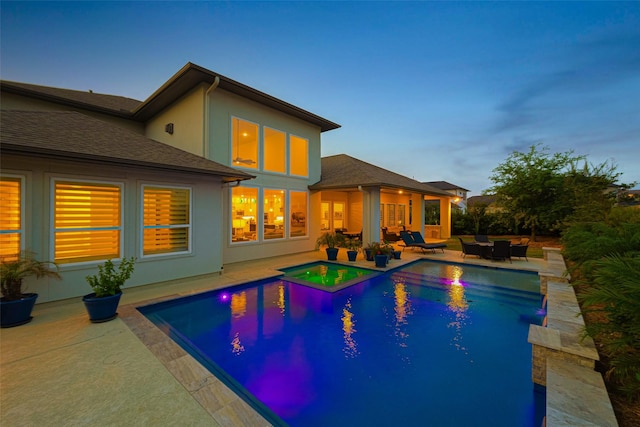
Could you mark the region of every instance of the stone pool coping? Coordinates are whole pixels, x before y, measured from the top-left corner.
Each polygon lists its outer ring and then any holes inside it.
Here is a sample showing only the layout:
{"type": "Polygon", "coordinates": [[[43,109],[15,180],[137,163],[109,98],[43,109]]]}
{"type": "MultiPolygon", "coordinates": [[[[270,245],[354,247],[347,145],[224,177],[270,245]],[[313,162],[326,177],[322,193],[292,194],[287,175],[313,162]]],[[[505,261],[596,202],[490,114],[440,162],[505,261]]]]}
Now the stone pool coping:
{"type": "Polygon", "coordinates": [[[532,344],[532,382],[545,387],[547,396],[545,426],[549,427],[572,426],[614,426],[618,425],[602,376],[593,369],[599,356],[592,337],[583,337],[584,323],[579,305],[573,288],[569,283],[569,278],[566,274],[566,266],[560,250],[556,248],[543,248],[544,257],[547,262],[547,270],[539,273],[541,284],[541,293],[544,297],[547,313],[546,326],[530,325],[528,342],[532,344]]]}

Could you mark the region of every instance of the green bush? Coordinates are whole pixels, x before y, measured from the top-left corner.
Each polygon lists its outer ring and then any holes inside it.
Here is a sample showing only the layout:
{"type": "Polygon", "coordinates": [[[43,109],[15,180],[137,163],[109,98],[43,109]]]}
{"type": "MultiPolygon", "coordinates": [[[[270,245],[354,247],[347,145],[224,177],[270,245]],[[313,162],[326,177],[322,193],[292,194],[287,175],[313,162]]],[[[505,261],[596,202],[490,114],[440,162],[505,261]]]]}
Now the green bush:
{"type": "Polygon", "coordinates": [[[634,400],[640,398],[640,210],[627,208],[613,208],[603,223],[579,223],[571,225],[563,235],[564,255],[569,263],[572,276],[578,278],[572,283],[578,287],[577,294],[587,321],[586,331],[599,345],[604,357],[607,378],[622,392],[634,400]]]}

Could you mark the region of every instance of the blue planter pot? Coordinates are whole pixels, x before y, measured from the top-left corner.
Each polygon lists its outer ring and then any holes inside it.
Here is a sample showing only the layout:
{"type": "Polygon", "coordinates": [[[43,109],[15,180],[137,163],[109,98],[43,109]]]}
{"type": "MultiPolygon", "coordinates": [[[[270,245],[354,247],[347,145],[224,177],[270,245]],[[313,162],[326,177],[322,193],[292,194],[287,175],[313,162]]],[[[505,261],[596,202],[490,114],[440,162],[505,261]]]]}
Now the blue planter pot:
{"type": "Polygon", "coordinates": [[[327,256],[328,256],[328,260],[334,261],[337,260],[337,256],[339,249],[340,248],[326,248],[327,256]]]}
{"type": "Polygon", "coordinates": [[[366,260],[369,261],[374,261],[374,256],[371,250],[367,249],[363,250],[365,251],[366,260]]]}
{"type": "Polygon", "coordinates": [[[401,253],[403,252],[399,251],[394,251],[393,255],[394,259],[401,259],[401,253]]]}
{"type": "Polygon", "coordinates": [[[351,261],[356,261],[357,256],[358,252],[356,251],[347,251],[348,260],[351,261]]]}
{"type": "Polygon", "coordinates": [[[100,323],[112,320],[117,317],[117,308],[123,292],[116,294],[116,295],[98,298],[93,293],[86,295],[82,298],[86,309],[89,315],[90,321],[93,323],[100,323]]]}
{"type": "Polygon", "coordinates": [[[5,328],[14,327],[28,323],[32,320],[31,313],[35,303],[38,297],[38,293],[28,293],[22,295],[22,299],[10,301],[1,300],[0,305],[0,327],[5,328]]]}
{"type": "Polygon", "coordinates": [[[374,256],[375,260],[375,266],[383,268],[387,265],[389,258],[386,254],[378,254],[374,256]]]}

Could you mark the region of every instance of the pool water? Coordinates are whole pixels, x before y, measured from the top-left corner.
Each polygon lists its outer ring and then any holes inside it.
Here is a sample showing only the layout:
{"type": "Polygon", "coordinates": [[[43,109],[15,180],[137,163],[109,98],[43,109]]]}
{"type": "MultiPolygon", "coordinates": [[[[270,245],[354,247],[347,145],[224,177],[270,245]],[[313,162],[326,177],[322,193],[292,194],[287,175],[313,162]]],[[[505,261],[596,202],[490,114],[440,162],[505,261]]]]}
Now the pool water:
{"type": "Polygon", "coordinates": [[[284,280],[308,286],[327,291],[334,292],[380,274],[378,271],[336,263],[322,262],[316,262],[299,266],[281,269],[284,274],[284,280]]]}
{"type": "Polygon", "coordinates": [[[531,378],[531,348],[527,341],[529,322],[540,305],[537,275],[426,261],[421,261],[332,293],[278,280],[214,291],[140,308],[145,315],[242,396],[274,424],[298,426],[540,426],[544,409],[544,394],[535,392],[531,378]]]}

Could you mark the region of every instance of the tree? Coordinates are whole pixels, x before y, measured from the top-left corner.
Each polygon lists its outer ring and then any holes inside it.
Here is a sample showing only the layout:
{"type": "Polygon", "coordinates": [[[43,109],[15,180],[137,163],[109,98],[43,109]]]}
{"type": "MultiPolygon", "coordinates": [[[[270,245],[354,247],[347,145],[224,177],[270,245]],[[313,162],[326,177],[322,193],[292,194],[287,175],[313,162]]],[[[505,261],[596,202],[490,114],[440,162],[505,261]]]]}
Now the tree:
{"type": "MultiPolygon", "coordinates": [[[[523,225],[531,230],[531,239],[535,241],[536,233],[540,230],[548,232],[560,230],[573,215],[583,220],[587,212],[594,218],[600,215],[606,215],[615,202],[615,198],[607,196],[607,190],[613,188],[620,174],[616,173],[616,166],[606,163],[594,166],[587,163],[585,156],[577,156],[571,151],[560,153],[548,154],[549,148],[536,144],[531,146],[528,152],[513,152],[506,161],[495,168],[490,178],[495,184],[487,191],[497,196],[497,204],[515,218],[522,218],[523,225]]],[[[622,189],[628,186],[620,185],[622,189]]]]}

